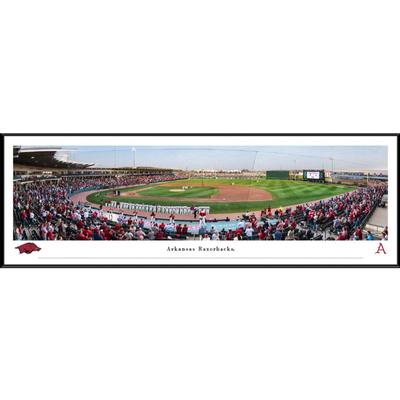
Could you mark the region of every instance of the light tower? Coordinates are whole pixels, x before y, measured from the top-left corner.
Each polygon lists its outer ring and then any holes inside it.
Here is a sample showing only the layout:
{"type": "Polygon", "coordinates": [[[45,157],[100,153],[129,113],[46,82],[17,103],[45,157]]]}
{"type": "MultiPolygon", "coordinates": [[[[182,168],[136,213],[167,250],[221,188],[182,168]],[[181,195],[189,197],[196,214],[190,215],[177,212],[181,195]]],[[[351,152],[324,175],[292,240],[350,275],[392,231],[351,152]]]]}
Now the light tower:
{"type": "Polygon", "coordinates": [[[331,162],[331,181],[333,184],[334,174],[334,158],[332,157],[330,158],[331,162]]]}
{"type": "Polygon", "coordinates": [[[136,164],[136,148],[134,147],[132,147],[132,165],[135,170],[136,164]]]}

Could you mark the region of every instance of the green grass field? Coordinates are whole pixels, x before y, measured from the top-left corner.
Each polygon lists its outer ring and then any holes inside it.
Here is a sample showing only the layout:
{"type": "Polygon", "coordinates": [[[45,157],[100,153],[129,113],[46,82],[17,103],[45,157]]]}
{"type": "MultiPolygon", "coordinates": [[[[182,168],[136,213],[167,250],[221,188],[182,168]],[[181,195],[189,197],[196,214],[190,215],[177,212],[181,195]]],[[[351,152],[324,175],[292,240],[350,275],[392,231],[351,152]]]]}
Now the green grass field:
{"type": "MultiPolygon", "coordinates": [[[[355,187],[342,185],[324,184],[320,184],[301,181],[277,180],[271,180],[261,179],[257,181],[249,179],[191,179],[177,181],[175,186],[164,186],[161,184],[150,185],[140,190],[140,194],[147,197],[138,198],[134,197],[119,198],[106,196],[112,193],[112,190],[106,190],[88,195],[87,200],[93,203],[101,204],[112,199],[117,201],[130,202],[138,204],[175,205],[198,206],[210,206],[210,213],[232,213],[250,211],[256,211],[269,206],[273,208],[297,204],[325,198],[352,191],[355,187]],[[201,201],[201,204],[195,204],[191,201],[185,201],[185,197],[189,197],[208,198],[219,190],[213,187],[225,184],[231,185],[232,182],[236,185],[253,186],[266,191],[272,194],[273,199],[269,201],[220,202],[205,201],[201,201]],[[203,183],[204,186],[198,187],[194,187],[184,192],[170,192],[170,189],[179,188],[203,183]],[[168,199],[168,197],[182,197],[182,200],[168,199]]],[[[121,188],[121,192],[131,191],[138,188],[121,188]]]]}
{"type": "Polygon", "coordinates": [[[187,198],[209,198],[214,194],[218,193],[218,189],[211,187],[204,186],[198,187],[193,187],[189,188],[184,191],[176,191],[182,189],[182,187],[187,185],[174,186],[170,186],[156,185],[151,187],[139,190],[138,192],[141,196],[148,197],[160,197],[187,198]]]}

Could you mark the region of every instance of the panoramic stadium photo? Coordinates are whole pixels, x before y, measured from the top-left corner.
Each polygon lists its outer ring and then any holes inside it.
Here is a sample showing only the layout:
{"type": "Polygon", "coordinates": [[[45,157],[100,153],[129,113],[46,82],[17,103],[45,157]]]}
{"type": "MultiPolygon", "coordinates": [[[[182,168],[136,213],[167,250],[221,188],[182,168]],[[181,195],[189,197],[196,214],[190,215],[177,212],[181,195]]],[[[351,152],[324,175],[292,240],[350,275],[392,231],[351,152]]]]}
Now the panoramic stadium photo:
{"type": "Polygon", "coordinates": [[[387,146],[124,146],[77,146],[13,146],[13,240],[44,240],[48,241],[73,240],[224,240],[270,241],[275,240],[388,240],[388,179],[387,146]]]}

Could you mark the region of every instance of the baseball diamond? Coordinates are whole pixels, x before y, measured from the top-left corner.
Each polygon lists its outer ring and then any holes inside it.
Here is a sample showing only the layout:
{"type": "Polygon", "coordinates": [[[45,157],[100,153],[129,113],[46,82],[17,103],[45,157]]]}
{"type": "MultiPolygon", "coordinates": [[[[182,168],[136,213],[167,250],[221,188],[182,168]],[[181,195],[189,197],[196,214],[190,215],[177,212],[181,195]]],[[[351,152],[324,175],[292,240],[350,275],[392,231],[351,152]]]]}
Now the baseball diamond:
{"type": "Polygon", "coordinates": [[[112,190],[102,190],[89,194],[86,198],[89,202],[97,205],[104,204],[113,200],[126,203],[144,204],[166,206],[206,206],[210,208],[210,214],[235,213],[250,211],[258,211],[266,207],[278,208],[326,198],[354,190],[354,186],[318,184],[306,182],[277,180],[269,181],[259,181],[252,179],[188,179],[138,187],[128,187],[120,188],[120,196],[113,195],[112,190]],[[193,188],[179,194],[170,192],[170,188],[188,186],[193,188]]]}

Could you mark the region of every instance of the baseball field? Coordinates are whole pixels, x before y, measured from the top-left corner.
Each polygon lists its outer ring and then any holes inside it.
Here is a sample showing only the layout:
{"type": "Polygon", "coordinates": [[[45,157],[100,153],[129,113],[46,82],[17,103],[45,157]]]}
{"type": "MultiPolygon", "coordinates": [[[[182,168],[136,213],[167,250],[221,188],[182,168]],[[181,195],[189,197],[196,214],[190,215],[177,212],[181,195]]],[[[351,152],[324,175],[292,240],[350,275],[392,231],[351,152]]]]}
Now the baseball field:
{"type": "Polygon", "coordinates": [[[269,206],[273,208],[293,205],[326,198],[354,190],[356,187],[340,185],[312,183],[303,181],[254,179],[223,179],[210,178],[206,179],[187,179],[147,185],[121,188],[121,196],[114,196],[111,190],[102,190],[87,196],[87,201],[97,204],[103,204],[112,200],[129,203],[174,206],[209,206],[211,214],[231,213],[260,210],[269,206]]]}

